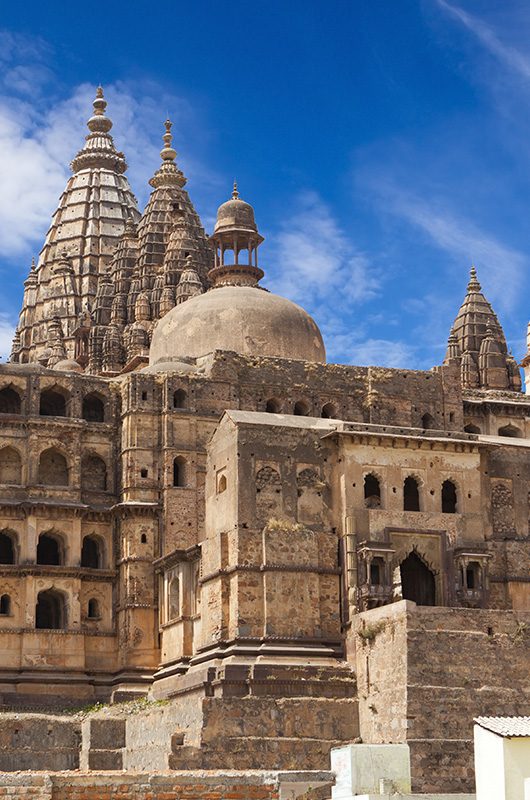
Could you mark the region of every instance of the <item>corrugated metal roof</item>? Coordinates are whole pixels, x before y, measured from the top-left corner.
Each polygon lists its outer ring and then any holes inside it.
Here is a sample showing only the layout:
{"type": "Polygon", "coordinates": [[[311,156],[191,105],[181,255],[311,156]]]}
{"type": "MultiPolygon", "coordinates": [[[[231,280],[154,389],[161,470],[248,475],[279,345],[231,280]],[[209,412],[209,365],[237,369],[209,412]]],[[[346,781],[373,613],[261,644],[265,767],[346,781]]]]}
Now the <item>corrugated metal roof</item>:
{"type": "Polygon", "coordinates": [[[525,716],[517,717],[477,717],[474,721],[479,726],[498,735],[506,737],[530,737],[530,716],[525,716]]]}

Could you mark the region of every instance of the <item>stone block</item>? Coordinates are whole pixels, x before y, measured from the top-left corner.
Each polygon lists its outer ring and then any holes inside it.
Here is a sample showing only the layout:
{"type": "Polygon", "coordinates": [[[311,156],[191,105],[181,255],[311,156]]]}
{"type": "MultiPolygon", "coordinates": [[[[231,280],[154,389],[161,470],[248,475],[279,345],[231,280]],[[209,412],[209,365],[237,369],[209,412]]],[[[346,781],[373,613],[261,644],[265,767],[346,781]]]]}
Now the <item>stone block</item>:
{"type": "Polygon", "coordinates": [[[92,719],[89,721],[90,725],[90,748],[98,750],[107,750],[125,747],[126,743],[126,723],[125,719],[92,719]]]}
{"type": "Polygon", "coordinates": [[[88,769],[96,771],[119,770],[123,770],[123,755],[121,750],[90,750],[88,754],[88,769]]]}
{"type": "Polygon", "coordinates": [[[410,793],[411,789],[410,758],[408,744],[385,744],[379,745],[355,744],[331,749],[331,768],[336,777],[336,782],[332,790],[332,800],[345,800],[353,796],[375,794],[381,796],[381,782],[385,780],[385,788],[391,784],[393,792],[410,793]]]}

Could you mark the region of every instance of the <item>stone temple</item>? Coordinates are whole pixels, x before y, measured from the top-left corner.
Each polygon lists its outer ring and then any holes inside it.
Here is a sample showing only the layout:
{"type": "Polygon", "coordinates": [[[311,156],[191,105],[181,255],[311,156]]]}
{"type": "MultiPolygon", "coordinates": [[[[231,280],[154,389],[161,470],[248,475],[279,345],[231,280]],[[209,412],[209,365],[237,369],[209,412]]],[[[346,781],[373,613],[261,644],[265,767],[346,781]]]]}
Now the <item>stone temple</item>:
{"type": "MultiPolygon", "coordinates": [[[[0,700],[3,709],[56,709],[144,696],[171,701],[127,726],[129,765],[142,767],[141,753],[167,768],[327,769],[330,748],[345,742],[409,743],[416,790],[470,791],[473,785],[472,718],[478,715],[530,713],[530,398],[523,394],[519,366],[508,350],[500,322],[483,293],[474,268],[451,332],[444,362],[428,371],[328,364],[320,330],[303,308],[262,288],[261,241],[253,209],[237,192],[219,207],[213,234],[207,235],[189,197],[166,121],[160,165],[153,174],[149,201],[141,214],[127,179],[125,157],[114,145],[102,89],[98,89],[84,146],[78,152],[37,262],[31,265],[10,361],[0,367],[0,700]]],[[[530,384],[530,355],[523,363],[530,384]]]]}

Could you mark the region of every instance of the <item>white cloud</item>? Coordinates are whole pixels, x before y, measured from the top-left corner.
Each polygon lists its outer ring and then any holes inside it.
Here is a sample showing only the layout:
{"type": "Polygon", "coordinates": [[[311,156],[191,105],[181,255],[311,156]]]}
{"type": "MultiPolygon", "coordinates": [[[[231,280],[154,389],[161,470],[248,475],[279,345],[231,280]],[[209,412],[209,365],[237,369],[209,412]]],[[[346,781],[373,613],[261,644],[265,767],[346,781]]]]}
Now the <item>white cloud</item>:
{"type": "Polygon", "coordinates": [[[334,297],[338,305],[365,301],[376,296],[379,288],[379,278],[377,272],[364,254],[358,251],[353,243],[346,235],[332,215],[329,209],[314,191],[307,191],[297,195],[291,213],[287,209],[279,230],[270,235],[271,244],[269,248],[271,268],[267,272],[267,284],[276,292],[309,307],[317,305],[325,298],[334,297]]]}
{"type": "Polygon", "coordinates": [[[13,337],[16,325],[11,320],[8,316],[0,313],[0,361],[4,362],[8,360],[11,350],[13,337]]]}
{"type": "Polygon", "coordinates": [[[352,330],[342,333],[327,332],[324,327],[325,340],[328,356],[328,361],[363,366],[371,366],[375,365],[385,367],[405,368],[410,369],[412,364],[417,363],[417,356],[413,347],[406,342],[386,339],[370,338],[356,340],[356,333],[352,330]]]}
{"type": "MultiPolygon", "coordinates": [[[[41,41],[0,31],[0,170],[2,189],[0,196],[0,255],[28,254],[28,247],[40,248],[52,214],[69,175],[68,163],[82,146],[86,121],[91,114],[95,87],[87,83],[74,87],[66,98],[59,100],[53,98],[53,74],[46,63],[49,56],[46,44],[41,41]]],[[[215,173],[193,157],[193,142],[199,125],[188,101],[169,93],[154,81],[136,80],[133,85],[122,81],[104,87],[117,148],[124,151],[129,165],[128,177],[142,209],[151,190],[147,182],[160,164],[159,152],[162,146],[163,122],[168,112],[174,122],[174,143],[178,150],[181,142],[186,142],[186,158],[178,164],[206,196],[221,183],[215,173]]]]}
{"type": "Polygon", "coordinates": [[[511,45],[503,43],[491,27],[475,16],[470,14],[459,7],[452,5],[444,0],[437,0],[438,5],[467,28],[493,56],[520,75],[526,80],[530,80],[530,58],[511,45]]]}
{"type": "Polygon", "coordinates": [[[468,267],[473,264],[477,267],[479,278],[487,287],[487,297],[505,311],[510,311],[519,299],[518,288],[527,269],[527,261],[524,254],[504,244],[462,216],[442,208],[436,207],[424,200],[405,193],[388,184],[383,190],[379,187],[384,197],[386,208],[423,231],[437,247],[451,255],[455,260],[468,267]]]}

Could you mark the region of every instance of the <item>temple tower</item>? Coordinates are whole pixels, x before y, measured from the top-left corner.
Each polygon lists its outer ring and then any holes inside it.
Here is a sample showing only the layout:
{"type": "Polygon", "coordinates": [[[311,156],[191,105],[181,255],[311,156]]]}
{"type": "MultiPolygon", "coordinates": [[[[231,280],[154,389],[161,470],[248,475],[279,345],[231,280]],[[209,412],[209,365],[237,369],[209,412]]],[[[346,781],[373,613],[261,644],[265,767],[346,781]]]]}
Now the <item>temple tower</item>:
{"type": "Polygon", "coordinates": [[[485,297],[477,277],[475,267],[471,267],[467,292],[456,318],[448,340],[448,347],[444,364],[460,365],[462,385],[464,389],[488,389],[521,391],[521,378],[517,364],[513,356],[508,351],[504,332],[491,305],[485,297]]]}
{"type": "Polygon", "coordinates": [[[107,103],[99,86],[93,105],[94,111],[87,123],[89,131],[84,145],[71,162],[72,175],[68,181],[52,219],[36,268],[31,271],[28,280],[11,360],[21,362],[43,361],[42,354],[46,347],[49,316],[57,313],[49,306],[69,308],[67,318],[61,318],[67,356],[74,359],[76,349],[74,332],[78,326],[77,315],[85,309],[91,309],[97,292],[100,276],[110,261],[128,219],[139,220],[137,204],[125,174],[127,167],[123,153],[117,151],[110,133],[112,122],[105,114],[107,103]],[[72,279],[59,286],[57,267],[65,264],[65,258],[69,261],[72,279]]]}

